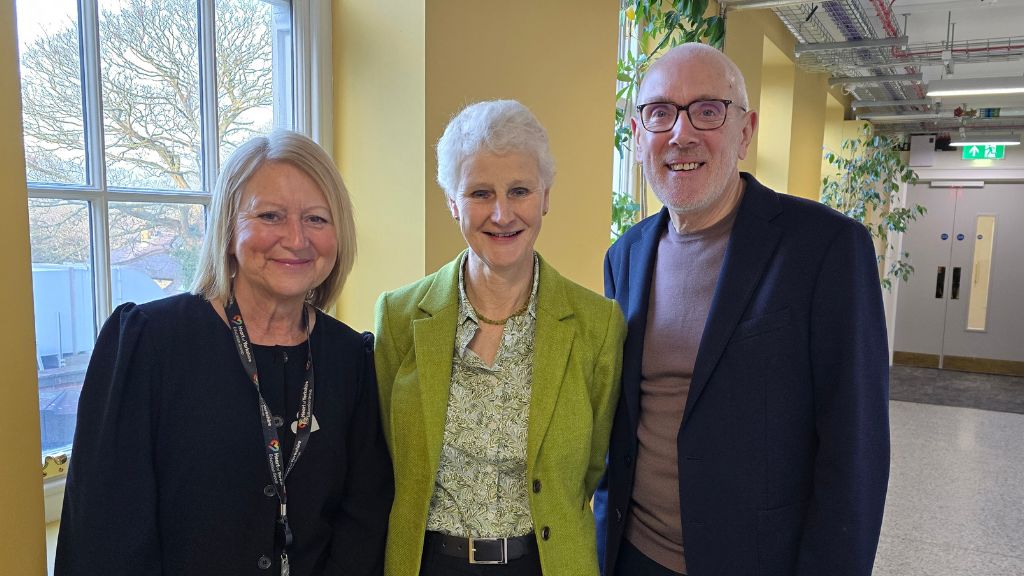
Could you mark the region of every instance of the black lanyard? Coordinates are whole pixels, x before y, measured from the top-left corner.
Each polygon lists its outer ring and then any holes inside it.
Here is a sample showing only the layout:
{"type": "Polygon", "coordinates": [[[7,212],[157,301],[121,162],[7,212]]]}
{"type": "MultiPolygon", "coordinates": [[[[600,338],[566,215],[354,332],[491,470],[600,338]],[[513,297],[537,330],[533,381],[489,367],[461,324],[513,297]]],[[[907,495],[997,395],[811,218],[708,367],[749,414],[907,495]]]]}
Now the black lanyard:
{"type": "Polygon", "coordinates": [[[287,548],[291,545],[293,537],[288,521],[287,508],[287,496],[285,481],[307,444],[311,431],[314,383],[311,340],[305,304],[302,309],[302,325],[307,335],[307,358],[294,444],[287,467],[282,464],[281,447],[273,416],[261,393],[257,368],[250,341],[241,313],[235,299],[231,296],[224,307],[240,359],[246,372],[256,388],[265,447],[270,471],[280,504],[278,522],[282,526],[284,537],[284,546],[281,557],[281,575],[287,576],[289,571],[287,548]]]}

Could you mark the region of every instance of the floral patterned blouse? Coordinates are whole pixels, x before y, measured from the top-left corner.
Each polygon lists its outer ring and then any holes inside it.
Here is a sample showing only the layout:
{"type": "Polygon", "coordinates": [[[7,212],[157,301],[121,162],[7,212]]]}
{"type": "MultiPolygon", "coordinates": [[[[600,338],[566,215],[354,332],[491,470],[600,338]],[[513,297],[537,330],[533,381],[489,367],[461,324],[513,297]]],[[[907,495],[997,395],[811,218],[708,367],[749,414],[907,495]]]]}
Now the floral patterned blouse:
{"type": "Polygon", "coordinates": [[[510,537],[524,535],[533,531],[526,475],[527,430],[531,388],[539,262],[535,253],[532,291],[526,312],[507,321],[493,365],[488,367],[469,347],[480,323],[466,294],[463,271],[466,257],[460,262],[459,285],[460,303],[446,420],[439,466],[427,518],[427,530],[465,537],[510,537]]]}

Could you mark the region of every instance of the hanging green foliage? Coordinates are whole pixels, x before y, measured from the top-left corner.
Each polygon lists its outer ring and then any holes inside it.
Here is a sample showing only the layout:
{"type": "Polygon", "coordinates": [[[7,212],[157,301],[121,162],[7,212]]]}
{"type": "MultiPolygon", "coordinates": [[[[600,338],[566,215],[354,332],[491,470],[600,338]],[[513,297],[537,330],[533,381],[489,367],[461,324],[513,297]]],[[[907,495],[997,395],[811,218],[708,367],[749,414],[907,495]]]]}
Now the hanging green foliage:
{"type": "MultiPolygon", "coordinates": [[[[838,173],[834,176],[825,176],[822,181],[821,199],[823,203],[863,223],[873,238],[878,240],[879,252],[876,257],[880,265],[884,263],[887,254],[895,251],[894,240],[895,235],[906,231],[910,223],[927,212],[924,206],[905,207],[900,192],[902,185],[911,185],[917,182],[918,176],[904,161],[894,141],[886,136],[872,134],[870,125],[865,123],[857,138],[843,140],[840,153],[826,151],[824,158],[838,173]]],[[[894,281],[907,281],[915,270],[910,263],[910,254],[904,251],[879,276],[883,287],[890,291],[894,281]]]]}

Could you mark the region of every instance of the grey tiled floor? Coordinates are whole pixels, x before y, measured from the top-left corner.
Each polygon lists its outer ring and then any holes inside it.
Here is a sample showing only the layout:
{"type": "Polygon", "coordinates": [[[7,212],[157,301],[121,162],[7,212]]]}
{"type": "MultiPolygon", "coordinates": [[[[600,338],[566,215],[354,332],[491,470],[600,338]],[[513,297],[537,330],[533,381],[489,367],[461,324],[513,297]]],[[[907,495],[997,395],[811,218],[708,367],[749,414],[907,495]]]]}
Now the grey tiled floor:
{"type": "Polygon", "coordinates": [[[891,405],[892,465],[886,509],[874,572],[876,576],[1024,576],[1024,414],[991,411],[949,406],[893,401],[891,405]]]}
{"type": "Polygon", "coordinates": [[[903,366],[893,366],[890,371],[890,399],[902,401],[974,408],[997,411],[1024,414],[1024,378],[998,375],[982,374],[903,366]]]}

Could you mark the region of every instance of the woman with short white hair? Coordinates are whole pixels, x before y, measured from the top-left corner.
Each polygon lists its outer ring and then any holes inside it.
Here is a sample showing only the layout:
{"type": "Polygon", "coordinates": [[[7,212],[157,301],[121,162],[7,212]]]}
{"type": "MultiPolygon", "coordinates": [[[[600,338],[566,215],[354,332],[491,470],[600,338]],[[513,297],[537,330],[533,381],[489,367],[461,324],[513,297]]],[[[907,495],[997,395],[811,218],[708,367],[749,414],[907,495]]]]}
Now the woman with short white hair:
{"type": "Polygon", "coordinates": [[[617,399],[625,325],[618,305],[564,278],[533,250],[548,204],[555,171],[545,131],[530,111],[518,102],[506,100],[471,104],[452,119],[438,143],[438,179],[450,211],[469,247],[451,262],[420,281],[381,296],[377,303],[375,353],[384,425],[396,472],[396,493],[390,523],[384,573],[395,576],[466,574],[541,575],[598,574],[594,519],[588,504],[603,472],[612,419],[617,399]]]}

